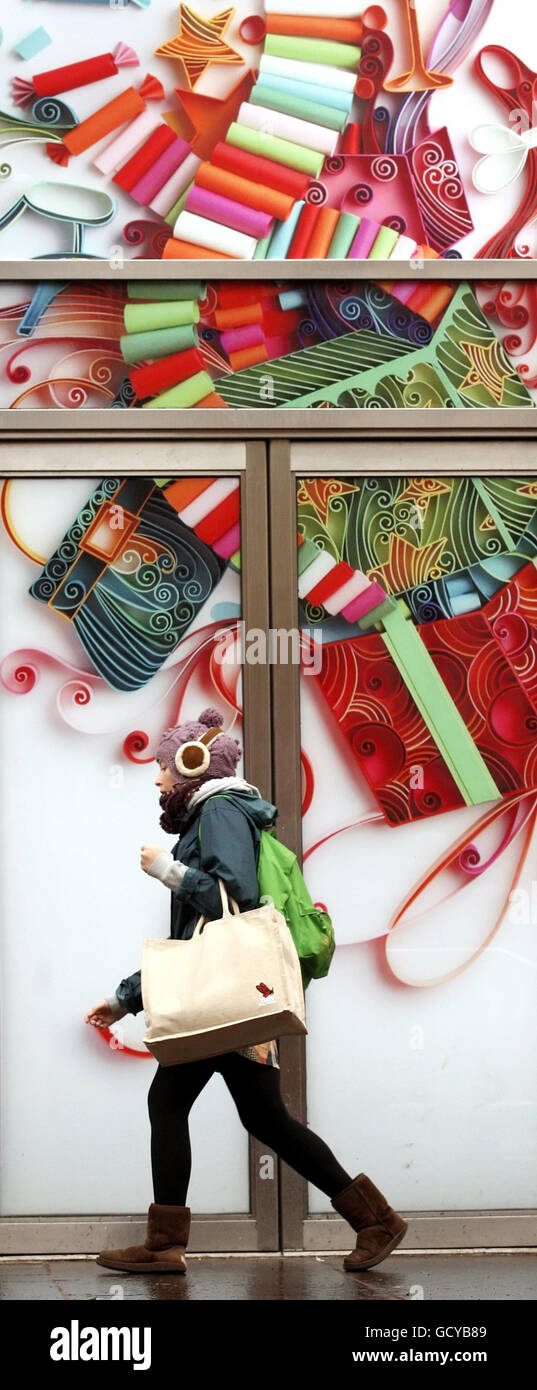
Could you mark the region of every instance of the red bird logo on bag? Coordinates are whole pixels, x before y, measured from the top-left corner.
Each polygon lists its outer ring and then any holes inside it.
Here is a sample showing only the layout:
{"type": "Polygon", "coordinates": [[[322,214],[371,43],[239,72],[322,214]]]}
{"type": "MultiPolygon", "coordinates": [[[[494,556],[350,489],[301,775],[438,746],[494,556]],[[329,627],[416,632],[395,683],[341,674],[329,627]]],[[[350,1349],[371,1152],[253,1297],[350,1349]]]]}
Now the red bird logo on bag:
{"type": "Polygon", "coordinates": [[[264,999],[265,999],[270,995],[274,994],[274,989],[269,988],[264,982],[260,982],[255,988],[262,994],[264,999]]]}

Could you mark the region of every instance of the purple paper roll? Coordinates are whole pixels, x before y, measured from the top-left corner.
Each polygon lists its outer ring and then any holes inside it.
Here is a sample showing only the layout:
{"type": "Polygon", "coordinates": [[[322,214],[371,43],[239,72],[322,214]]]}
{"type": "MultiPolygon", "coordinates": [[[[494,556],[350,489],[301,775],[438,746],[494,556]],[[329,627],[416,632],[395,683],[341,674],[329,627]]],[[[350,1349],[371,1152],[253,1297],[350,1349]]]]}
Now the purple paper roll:
{"type": "Polygon", "coordinates": [[[149,202],[159,191],[184,160],[191,151],[190,145],[178,136],[162,153],[151,167],[130,190],[130,196],[144,206],[148,206],[149,202]]]}
{"type": "Polygon", "coordinates": [[[265,337],[261,324],[253,324],[251,325],[245,325],[222,333],[220,339],[223,349],[227,353],[241,350],[245,348],[264,343],[265,337]]]}
{"type": "Polygon", "coordinates": [[[198,186],[194,184],[188,193],[184,210],[213,220],[258,239],[265,237],[273,226],[273,219],[272,215],[254,209],[198,186]]]}
{"type": "Polygon", "coordinates": [[[373,220],[362,217],[359,228],[347,254],[347,258],[366,258],[374,243],[381,226],[373,220]]]}

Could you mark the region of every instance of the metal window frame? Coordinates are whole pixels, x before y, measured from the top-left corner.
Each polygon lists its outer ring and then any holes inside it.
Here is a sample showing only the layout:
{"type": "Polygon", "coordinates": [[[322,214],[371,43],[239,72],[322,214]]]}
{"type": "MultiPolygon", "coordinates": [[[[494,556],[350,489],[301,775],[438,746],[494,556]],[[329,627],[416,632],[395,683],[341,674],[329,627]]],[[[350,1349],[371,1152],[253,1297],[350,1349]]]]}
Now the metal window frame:
{"type": "MultiPolygon", "coordinates": [[[[503,439],[510,436],[496,419],[494,429],[488,420],[478,431],[453,430],[449,411],[448,430],[433,433],[437,442],[431,453],[431,432],[402,419],[396,448],[389,436],[382,443],[374,427],[364,431],[352,442],[332,438],[334,448],[327,467],[325,449],[316,449],[308,435],[299,442],[279,439],[270,443],[269,452],[271,522],[270,537],[271,625],[293,629],[299,626],[298,598],[296,481],[300,476],[396,476],[402,473],[452,476],[455,471],[471,475],[526,474],[537,477],[537,452],[532,460],[528,439],[510,446],[506,463],[503,439]],[[453,467],[453,439],[467,442],[467,458],[453,467]],[[375,440],[374,466],[366,440],[375,440]]],[[[410,1225],[405,1249],[533,1247],[537,1245],[537,1209],[403,1212],[410,1225]]],[[[300,696],[300,667],[291,663],[274,665],[272,675],[274,789],[282,835],[302,863],[300,696]]],[[[281,1161],[280,1190],[283,1250],[323,1251],[353,1247],[356,1238],[347,1223],[334,1213],[308,1213],[306,1181],[281,1161]]],[[[307,1113],[305,1037],[281,1039],[282,1090],[292,1113],[306,1123],[307,1113]]]]}

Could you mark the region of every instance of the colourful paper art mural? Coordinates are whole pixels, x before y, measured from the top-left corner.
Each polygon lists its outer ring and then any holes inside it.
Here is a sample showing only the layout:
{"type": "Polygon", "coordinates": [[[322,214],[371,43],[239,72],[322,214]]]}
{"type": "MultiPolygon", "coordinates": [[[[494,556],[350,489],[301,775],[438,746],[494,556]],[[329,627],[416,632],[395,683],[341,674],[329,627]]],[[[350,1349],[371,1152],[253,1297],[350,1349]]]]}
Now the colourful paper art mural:
{"type": "Polygon", "coordinates": [[[63,6],[50,15],[46,68],[39,56],[41,45],[23,49],[14,16],[13,44],[2,47],[4,87],[0,129],[5,184],[0,229],[4,236],[3,258],[21,256],[17,238],[8,228],[25,213],[22,240],[34,243],[27,254],[109,256],[123,237],[123,252],[168,259],[374,259],[408,261],[417,256],[534,257],[536,248],[533,222],[537,212],[537,153],[534,147],[534,99],[537,63],[537,27],[501,0],[460,0],[430,5],[402,0],[362,7],[349,0],[273,0],[255,12],[233,5],[210,14],[180,1],[174,18],[164,0],[137,0],[121,7],[122,33],[111,41],[109,6],[81,4],[66,46],[63,6]],[[144,209],[144,251],[136,253],[133,210],[144,209]],[[502,27],[508,46],[486,40],[491,21],[494,36],[502,27]],[[517,182],[516,203],[505,206],[504,189],[517,182]],[[38,246],[48,222],[45,250],[38,246]]]}
{"type": "Polygon", "coordinates": [[[303,478],[298,485],[299,593],[303,623],[314,640],[322,640],[319,685],[388,823],[395,825],[463,806],[498,800],[537,786],[537,484],[518,478],[459,478],[353,479],[303,478]]]}
{"type": "Polygon", "coordinates": [[[22,301],[15,303],[9,282],[2,284],[0,315],[0,405],[16,409],[143,408],[263,409],[306,408],[436,408],[477,409],[534,408],[537,385],[537,296],[532,282],[503,283],[431,282],[417,286],[404,281],[250,282],[138,281],[119,284],[46,281],[26,287],[22,301]]]}

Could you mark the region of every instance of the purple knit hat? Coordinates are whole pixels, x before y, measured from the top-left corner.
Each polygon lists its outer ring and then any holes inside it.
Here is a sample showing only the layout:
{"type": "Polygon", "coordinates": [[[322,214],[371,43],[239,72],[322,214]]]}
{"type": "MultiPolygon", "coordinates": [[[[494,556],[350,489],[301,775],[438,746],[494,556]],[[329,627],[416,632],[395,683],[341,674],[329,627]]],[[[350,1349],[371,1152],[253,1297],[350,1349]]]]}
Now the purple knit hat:
{"type": "Polygon", "coordinates": [[[197,720],[170,727],[163,732],[155,754],[156,760],[165,762],[176,783],[183,786],[187,785],[193,791],[195,785],[201,785],[210,778],[233,776],[242,751],[238,741],[225,733],[216,733],[223,726],[224,716],[221,711],[213,707],[207,707],[199,715],[197,720]],[[175,761],[176,754],[181,745],[193,741],[198,741],[207,736],[210,729],[215,735],[207,749],[210,761],[206,769],[199,773],[193,771],[190,776],[180,770],[175,761]]]}

